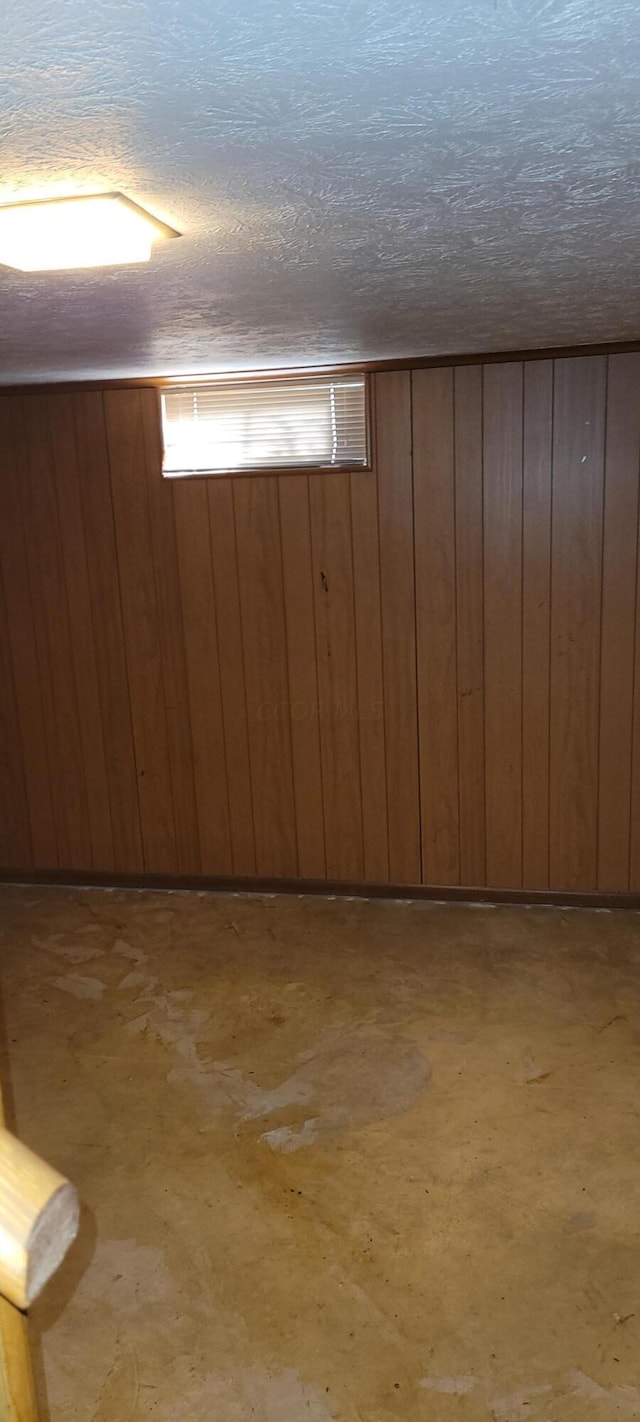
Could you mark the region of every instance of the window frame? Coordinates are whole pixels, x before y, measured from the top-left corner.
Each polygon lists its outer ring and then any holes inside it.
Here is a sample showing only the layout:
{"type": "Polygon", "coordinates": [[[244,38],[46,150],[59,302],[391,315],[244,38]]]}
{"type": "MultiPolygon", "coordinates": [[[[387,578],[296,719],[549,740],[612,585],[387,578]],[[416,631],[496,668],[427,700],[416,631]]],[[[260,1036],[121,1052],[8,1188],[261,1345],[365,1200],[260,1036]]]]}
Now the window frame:
{"type": "Polygon", "coordinates": [[[215,376],[178,377],[165,380],[158,386],[161,447],[161,475],[167,481],[184,482],[191,480],[230,478],[312,475],[325,475],[333,473],[371,473],[373,469],[373,394],[370,373],[362,368],[338,367],[328,370],[309,369],[280,372],[264,371],[238,374],[234,372],[215,376]],[[338,464],[307,463],[303,464],[205,470],[192,470],[178,473],[164,471],[165,453],[163,403],[164,395],[173,391],[211,386],[265,384],[271,382],[328,380],[350,376],[362,377],[364,385],[365,452],[365,462],[346,462],[338,464]]]}

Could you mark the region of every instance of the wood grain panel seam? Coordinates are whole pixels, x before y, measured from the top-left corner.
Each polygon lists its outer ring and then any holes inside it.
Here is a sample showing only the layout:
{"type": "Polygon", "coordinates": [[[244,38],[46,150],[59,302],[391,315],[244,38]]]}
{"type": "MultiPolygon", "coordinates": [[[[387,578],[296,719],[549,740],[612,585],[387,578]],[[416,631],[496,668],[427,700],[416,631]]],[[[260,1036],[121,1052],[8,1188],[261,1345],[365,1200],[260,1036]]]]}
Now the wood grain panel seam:
{"type": "MultiPolygon", "coordinates": [[[[171,486],[170,511],[170,537],[173,555],[175,614],[179,633],[178,640],[179,646],[178,665],[183,683],[183,698],[182,707],[183,717],[182,734],[186,736],[186,746],[188,754],[190,793],[187,797],[190,803],[191,833],[194,837],[201,867],[203,862],[203,848],[201,834],[194,742],[194,729],[190,710],[189,681],[187,658],[187,643],[181,585],[177,522],[176,517],[176,498],[177,488],[174,482],[171,486]]],[[[158,462],[155,468],[155,477],[162,479],[158,462]]],[[[183,852],[178,842],[177,847],[178,856],[183,852]]],[[[174,652],[170,661],[174,662],[174,652]]],[[[170,766],[173,761],[170,754],[170,766]]]]}
{"type": "Polygon", "coordinates": [[[6,634],[6,648],[12,696],[15,712],[15,721],[17,725],[20,751],[19,764],[19,776],[22,784],[25,819],[31,863],[35,866],[35,857],[27,788],[24,738],[22,728],[17,693],[17,687],[9,629],[8,611],[6,603],[6,592],[1,564],[0,565],[0,598],[1,602],[0,615],[4,623],[4,630],[6,634]]]}
{"type": "MultiPolygon", "coordinates": [[[[77,746],[82,767],[82,778],[81,797],[85,805],[88,841],[91,847],[91,860],[93,864],[93,848],[91,844],[90,824],[87,799],[84,759],[78,709],[77,680],[69,611],[69,604],[66,571],[60,528],[60,516],[55,461],[51,431],[49,406],[47,396],[41,404],[40,415],[46,433],[47,467],[53,491],[53,503],[55,511],[55,526],[52,530],[56,548],[56,555],[63,592],[63,602],[69,634],[71,673],[69,680],[72,700],[75,710],[77,738],[77,746]]],[[[55,661],[54,649],[51,645],[47,623],[43,621],[43,633],[50,665],[55,661]]]]}
{"type": "Polygon", "coordinates": [[[635,555],[635,583],[633,641],[633,659],[631,711],[630,783],[629,851],[628,874],[627,882],[630,888],[632,883],[633,843],[633,792],[635,768],[635,738],[634,731],[636,719],[636,702],[638,667],[637,647],[638,625],[638,605],[640,598],[640,589],[638,583],[640,568],[640,449],[638,455],[637,481],[638,485],[635,555]]]}
{"type": "Polygon", "coordinates": [[[58,493],[58,484],[51,426],[50,409],[47,401],[45,405],[45,423],[47,435],[48,457],[49,468],[53,487],[53,501],[55,510],[57,555],[59,562],[64,606],[68,631],[71,669],[71,691],[76,723],[79,759],[83,772],[81,779],[80,798],[84,804],[88,840],[91,847],[91,857],[93,861],[93,848],[91,830],[91,816],[89,810],[86,769],[84,754],[84,739],[82,733],[82,719],[80,713],[80,700],[77,669],[70,611],[68,585],[60,520],[60,507],[58,493]]]}
{"type": "Polygon", "coordinates": [[[377,473],[372,471],[366,483],[357,476],[350,477],[353,545],[354,593],[358,616],[356,630],[356,653],[358,660],[359,686],[365,685],[369,695],[361,727],[360,744],[360,765],[363,811],[363,848],[366,877],[372,877],[366,866],[373,856],[377,869],[375,877],[388,878],[389,868],[386,829],[388,817],[385,729],[382,681],[382,614],[380,594],[380,560],[377,495],[377,473]],[[363,545],[359,520],[365,508],[364,533],[371,543],[363,545]],[[374,799],[373,814],[370,818],[372,790],[374,799]],[[361,664],[365,669],[364,676],[359,675],[361,664]]]}
{"type": "Polygon", "coordinates": [[[418,829],[418,862],[420,866],[421,883],[424,875],[423,820],[422,788],[421,745],[419,705],[419,664],[418,648],[417,583],[415,496],[414,425],[414,390],[413,373],[410,372],[408,387],[409,401],[409,423],[410,439],[409,456],[411,476],[410,484],[411,490],[411,531],[414,621],[413,633],[414,641],[414,660],[416,756],[418,829]]]}
{"type": "Polygon", "coordinates": [[[216,643],[216,657],[220,714],[220,725],[224,762],[224,774],[227,808],[227,823],[229,840],[230,862],[233,863],[233,844],[231,806],[231,788],[229,782],[229,769],[227,751],[227,735],[224,711],[224,697],[221,660],[218,609],[215,584],[213,547],[211,537],[211,522],[209,502],[207,497],[206,502],[207,512],[206,525],[211,575],[211,593],[216,643]]]}
{"type": "Polygon", "coordinates": [[[203,859],[203,852],[200,834],[200,825],[196,779],[193,726],[190,712],[189,685],[186,651],[186,638],[184,618],[184,608],[180,590],[180,575],[178,541],[175,510],[175,486],[171,487],[171,524],[175,558],[175,590],[177,607],[176,612],[180,630],[181,663],[184,679],[184,694],[188,725],[190,777],[192,786],[193,822],[201,866],[203,859]]]}
{"type": "Polygon", "coordinates": [[[457,398],[454,437],[457,518],[455,532],[458,576],[458,641],[456,652],[459,689],[457,758],[459,767],[460,829],[460,875],[477,883],[485,882],[485,848],[484,775],[482,751],[484,735],[482,568],[482,505],[483,501],[481,455],[482,433],[482,372],[479,366],[470,371],[454,371],[453,383],[457,398]]]}
{"type": "MultiPolygon", "coordinates": [[[[33,638],[34,664],[37,672],[38,696],[43,742],[49,787],[49,798],[52,809],[52,825],[58,861],[60,857],[54,807],[53,780],[51,770],[51,759],[42,685],[43,675],[38,637],[35,632],[36,620],[33,592],[27,549],[27,534],[23,495],[24,481],[18,468],[18,476],[15,482],[19,520],[21,528],[25,562],[26,579],[30,616],[30,623],[34,633],[33,638]]],[[[27,456],[26,441],[24,430],[24,414],[21,403],[16,405],[16,398],[11,401],[10,418],[14,457],[16,453],[16,419],[21,426],[17,441],[22,444],[23,462],[26,463],[27,456]]],[[[29,818],[31,826],[31,807],[29,803],[29,818]]],[[[16,458],[16,467],[20,464],[16,458]]]]}
{"type": "MultiPolygon", "coordinates": [[[[66,559],[64,555],[64,546],[60,531],[61,514],[55,455],[52,446],[51,455],[51,464],[54,487],[54,495],[58,517],[60,556],[71,645],[71,661],[73,669],[79,737],[79,747],[84,772],[83,783],[86,791],[87,771],[84,755],[84,738],[82,732],[82,721],[80,715],[80,701],[78,681],[78,675],[69,608],[69,592],[66,559]]],[[[78,507],[82,530],[83,549],[82,554],[85,569],[87,589],[89,585],[88,562],[86,554],[86,534],[82,501],[79,489],[78,507]]],[[[76,461],[76,468],[78,468],[79,458],[75,412],[73,411],[71,419],[72,438],[76,461]]],[[[109,779],[107,775],[108,802],[112,852],[114,852],[114,831],[109,779]]],[[[102,711],[100,706],[100,737],[105,766],[107,761],[102,711]]],[[[95,647],[96,633],[93,616],[93,603],[89,596],[89,618],[95,647]]],[[[91,816],[87,802],[87,817],[90,843],[92,839],[91,816]]],[[[92,858],[95,866],[95,858],[92,844],[92,858]]]]}
{"type": "Polygon", "coordinates": [[[381,659],[381,676],[384,764],[385,800],[387,808],[386,827],[387,849],[387,860],[390,874],[391,855],[389,801],[387,735],[387,725],[386,666],[383,618],[384,614],[382,576],[382,549],[380,515],[380,489],[378,435],[378,422],[376,414],[377,402],[377,383],[372,379],[371,384],[372,389],[373,451],[373,465],[376,481],[376,509],[378,548],[379,552],[378,563],[378,575],[380,611],[381,659]]]}
{"type": "Polygon", "coordinates": [[[481,619],[482,635],[482,813],[484,813],[485,827],[483,852],[485,865],[484,882],[486,884],[486,865],[488,858],[486,851],[488,844],[488,825],[486,825],[486,647],[485,618],[486,614],[485,581],[486,572],[485,567],[485,367],[481,364],[481,428],[479,428],[479,455],[481,455],[481,518],[482,534],[481,538],[482,554],[482,615],[481,619]]]}
{"type": "Polygon", "coordinates": [[[147,855],[140,802],[139,783],[140,775],[139,771],[136,740],[134,731],[128,642],[125,624],[119,544],[115,514],[113,493],[111,448],[108,436],[108,422],[104,391],[100,395],[105,435],[106,462],[109,474],[108,485],[109,505],[111,512],[114,551],[117,577],[118,605],[120,612],[120,617],[123,663],[126,676],[127,692],[127,704],[132,756],[135,773],[136,799],[139,833],[139,840],[144,870],[148,869],[146,859],[147,855]]]}
{"type": "Polygon", "coordinates": [[[548,758],[548,785],[549,789],[547,805],[547,883],[551,884],[551,808],[552,804],[551,787],[552,760],[551,707],[552,702],[553,632],[553,580],[554,563],[553,559],[554,547],[554,500],[555,452],[556,382],[557,367],[555,359],[552,364],[551,405],[550,479],[549,505],[550,509],[549,550],[549,627],[548,650],[548,744],[547,752],[548,758]]]}
{"type": "MultiPolygon", "coordinates": [[[[313,523],[311,507],[311,497],[310,476],[306,475],[307,509],[311,566],[311,602],[313,618],[315,679],[316,683],[316,696],[318,704],[318,714],[320,717],[320,678],[318,660],[318,632],[316,606],[315,571],[315,555],[313,539],[313,523]]],[[[327,861],[327,843],[325,793],[325,766],[323,762],[323,738],[319,728],[318,741],[320,780],[320,790],[322,813],[322,838],[324,853],[325,873],[327,861]]]]}
{"type": "Polygon", "coordinates": [[[526,418],[525,395],[525,364],[522,360],[521,367],[521,888],[525,882],[525,430],[526,418]]]}
{"type": "Polygon", "coordinates": [[[485,571],[484,583],[486,804],[487,858],[487,881],[517,888],[522,882],[522,769],[521,765],[522,745],[522,567],[517,564],[522,558],[522,457],[523,379],[522,364],[516,362],[484,371],[484,498],[483,503],[485,571]]]}
{"type": "MultiPolygon", "coordinates": [[[[82,496],[82,480],[79,476],[78,483],[78,508],[83,538],[83,560],[85,569],[86,585],[89,592],[89,621],[92,630],[94,649],[97,643],[99,635],[95,622],[93,599],[91,595],[91,583],[89,573],[89,561],[87,553],[87,537],[84,504],[82,496]]],[[[100,736],[105,767],[108,763],[107,748],[102,707],[102,700],[99,693],[99,679],[96,665],[96,680],[98,688],[98,701],[100,709],[100,736]]],[[[112,851],[115,858],[115,848],[116,840],[111,792],[110,776],[106,774],[106,785],[109,808],[109,819],[111,827],[111,837],[112,851]]],[[[72,417],[73,441],[76,453],[76,466],[79,470],[79,452],[75,404],[72,417]]]]}
{"type": "MultiPolygon", "coordinates": [[[[53,829],[57,847],[58,858],[60,858],[60,846],[58,834],[58,823],[56,817],[56,797],[54,793],[51,760],[50,733],[52,729],[48,724],[42,692],[43,669],[40,654],[40,640],[36,632],[34,637],[36,662],[41,690],[42,715],[45,750],[48,768],[53,816],[53,829]]],[[[19,490],[19,501],[25,548],[28,584],[33,625],[36,629],[37,619],[33,603],[32,569],[28,553],[29,543],[24,505],[25,481],[23,481],[19,490]]],[[[51,665],[52,653],[48,631],[44,625],[42,635],[46,646],[47,660],[51,665]]],[[[24,457],[26,466],[30,461],[30,454],[24,440],[24,457]]],[[[22,431],[24,436],[24,412],[21,401],[20,410],[22,431]]],[[[63,577],[65,600],[68,621],[68,609],[66,581],[63,577]]],[[[49,465],[52,465],[50,437],[48,443],[50,452],[49,465]]],[[[86,791],[83,783],[82,792],[86,805],[86,791]]],[[[54,495],[57,511],[57,499],[54,479],[54,495]]],[[[58,550],[60,554],[60,536],[58,528],[58,550]]],[[[47,431],[49,432],[48,414],[47,416],[47,431]]],[[[75,669],[73,693],[75,693],[75,669]]],[[[29,473],[29,486],[31,482],[29,473]]]]}
{"type": "MultiPolygon", "coordinates": [[[[142,427],[145,468],[145,487],[150,543],[152,551],[154,593],[157,621],[159,654],[167,735],[167,756],[172,797],[176,856],[179,863],[183,851],[180,829],[180,816],[177,805],[176,781],[182,774],[182,756],[178,765],[174,766],[174,734],[170,722],[167,686],[167,635],[171,636],[163,608],[160,581],[164,571],[158,560],[151,499],[151,482],[154,477],[162,479],[159,463],[154,463],[149,438],[149,424],[145,402],[142,406],[142,427]]],[[[180,631],[178,656],[184,680],[183,692],[186,708],[189,708],[183,611],[182,600],[180,596],[180,581],[175,513],[175,487],[172,483],[166,491],[170,496],[170,540],[173,552],[173,567],[175,575],[176,613],[180,631]]],[[[188,777],[191,783],[192,824],[191,828],[200,862],[202,865],[202,848],[196,790],[192,723],[188,716],[188,777]]],[[[159,400],[157,396],[156,405],[156,419],[160,421],[159,400]]],[[[170,661],[175,656],[172,651],[170,661]]]]}
{"type": "MultiPolygon", "coordinates": [[[[171,793],[171,804],[176,860],[179,861],[180,849],[179,829],[174,788],[174,771],[172,749],[172,738],[167,711],[168,702],[165,669],[165,641],[158,583],[158,573],[153,522],[150,503],[149,482],[151,475],[144,409],[141,404],[142,444],[145,468],[144,489],[144,497],[149,548],[152,554],[152,580],[159,664],[166,737],[166,754],[168,774],[168,781],[171,793]]],[[[199,843],[199,829],[196,816],[196,829],[199,843]]]]}
{"type": "Polygon", "coordinates": [[[360,829],[363,871],[365,866],[366,852],[364,804],[362,783],[363,779],[361,722],[362,709],[360,703],[360,686],[358,648],[358,621],[356,599],[356,565],[353,530],[353,515],[352,482],[349,478],[348,488],[349,492],[350,546],[352,572],[351,585],[351,593],[354,636],[354,669],[357,715],[358,757],[360,813],[360,829]]]}
{"type": "Polygon", "coordinates": [[[435,877],[453,883],[460,881],[459,702],[458,666],[455,453],[455,408],[453,371],[413,372],[414,540],[416,563],[416,619],[418,702],[420,741],[420,766],[422,838],[422,878],[426,881],[435,877]]]}
{"type": "Polygon", "coordinates": [[[251,806],[251,822],[254,864],[258,864],[258,848],[256,830],[254,792],[254,774],[252,762],[249,726],[249,716],[247,692],[246,661],[244,641],[244,632],[242,610],[242,595],[240,577],[240,563],[238,551],[238,546],[235,499],[233,482],[231,482],[231,497],[230,501],[233,527],[233,552],[236,571],[236,578],[238,602],[240,649],[246,733],[246,746],[248,777],[251,806]]]}
{"type": "Polygon", "coordinates": [[[603,358],[605,362],[604,381],[604,406],[602,452],[602,492],[601,515],[600,566],[599,629],[598,640],[598,696],[597,700],[598,712],[598,722],[596,743],[597,749],[597,766],[595,782],[595,881],[598,886],[600,858],[600,770],[602,727],[602,671],[603,649],[603,602],[605,590],[604,579],[605,555],[605,530],[607,475],[607,435],[609,404],[609,359],[608,355],[603,358]]]}
{"type": "Polygon", "coordinates": [[[288,755],[291,781],[293,828],[294,832],[297,873],[300,874],[300,848],[299,841],[295,766],[293,748],[291,676],[289,646],[289,635],[287,613],[287,601],[285,593],[285,578],[280,490],[280,479],[276,483],[276,496],[278,515],[278,533],[281,601],[284,632],[284,646],[285,656],[284,660],[287,694],[288,755]]]}
{"type": "Polygon", "coordinates": [[[451,379],[451,415],[452,419],[451,438],[452,484],[453,505],[452,509],[453,563],[454,632],[455,646],[454,662],[456,725],[455,731],[456,765],[457,837],[458,841],[458,874],[461,874],[462,853],[460,767],[460,687],[459,664],[458,593],[458,485],[457,472],[456,405],[457,399],[455,374],[452,370],[451,379]]]}
{"type": "MultiPolygon", "coordinates": [[[[35,867],[35,855],[27,781],[24,737],[17,694],[17,684],[13,653],[12,641],[9,630],[9,614],[7,604],[6,575],[2,559],[0,557],[0,592],[6,632],[7,659],[11,678],[11,682],[19,740],[26,824],[31,862],[35,867]]],[[[13,414],[9,408],[9,422],[12,434],[12,443],[15,444],[13,414]]],[[[17,500],[21,526],[23,526],[21,500],[17,500]]],[[[39,678],[40,674],[36,648],[36,664],[38,672],[38,690],[40,694],[39,678]]],[[[31,599],[30,583],[27,579],[30,603],[31,599]]],[[[47,755],[47,773],[49,777],[48,757],[47,755]]]]}
{"type": "MultiPolygon", "coordinates": [[[[24,480],[26,453],[22,407],[16,399],[10,399],[7,409],[7,418],[14,469],[10,478],[10,487],[13,491],[13,507],[20,546],[19,553],[24,576],[25,600],[28,606],[28,614],[37,717],[40,729],[41,766],[45,787],[55,859],[59,863],[58,845],[53,808],[53,789],[42,685],[42,673],[35,624],[35,612],[26,545],[26,528],[20,482],[24,480]]],[[[27,811],[35,861],[37,840],[33,828],[34,806],[31,777],[27,778],[27,811]]],[[[20,686],[15,660],[15,636],[11,635],[9,651],[16,689],[20,686]]],[[[1,559],[6,603],[8,609],[10,597],[5,560],[1,559]]],[[[28,762],[24,734],[20,723],[20,731],[26,775],[28,762]]]]}
{"type": "Polygon", "coordinates": [[[557,369],[556,444],[556,505],[557,537],[553,540],[555,561],[553,671],[551,730],[553,741],[551,883],[570,883],[573,888],[584,889],[597,877],[596,861],[599,734],[599,663],[602,596],[602,490],[604,470],[605,363],[601,356],[588,362],[562,361],[557,369]]]}
{"type": "Polygon", "coordinates": [[[553,370],[551,361],[532,366],[524,362],[523,457],[523,788],[522,799],[523,825],[523,882],[532,874],[535,887],[544,887],[548,881],[548,732],[549,728],[548,671],[549,654],[550,480],[551,410],[553,370]]]}

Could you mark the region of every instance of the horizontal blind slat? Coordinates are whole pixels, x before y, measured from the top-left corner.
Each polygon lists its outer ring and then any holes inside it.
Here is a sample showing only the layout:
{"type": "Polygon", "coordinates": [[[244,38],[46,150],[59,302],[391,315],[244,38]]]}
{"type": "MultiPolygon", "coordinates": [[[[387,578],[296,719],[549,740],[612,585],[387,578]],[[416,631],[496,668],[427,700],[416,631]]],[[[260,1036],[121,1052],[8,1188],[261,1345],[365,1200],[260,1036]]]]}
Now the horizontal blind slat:
{"type": "Polygon", "coordinates": [[[367,464],[366,390],[364,374],[302,379],[204,383],[162,392],[164,448],[163,470],[165,474],[225,472],[255,468],[310,467],[326,468],[367,464]]]}

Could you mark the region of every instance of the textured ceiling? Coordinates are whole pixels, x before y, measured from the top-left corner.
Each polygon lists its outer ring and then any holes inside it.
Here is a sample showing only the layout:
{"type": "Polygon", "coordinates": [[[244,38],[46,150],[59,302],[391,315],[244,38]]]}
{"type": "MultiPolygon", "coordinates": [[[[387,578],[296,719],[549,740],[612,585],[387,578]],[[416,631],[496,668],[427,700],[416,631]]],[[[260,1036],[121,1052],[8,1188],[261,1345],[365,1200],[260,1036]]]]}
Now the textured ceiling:
{"type": "Polygon", "coordinates": [[[0,268],[0,380],[243,369],[636,338],[640,336],[638,267],[640,175],[640,4],[635,0],[259,0],[20,0],[5,7],[0,55],[0,201],[117,187],[177,225],[185,236],[157,247],[150,266],[80,274],[26,275],[0,268]]]}

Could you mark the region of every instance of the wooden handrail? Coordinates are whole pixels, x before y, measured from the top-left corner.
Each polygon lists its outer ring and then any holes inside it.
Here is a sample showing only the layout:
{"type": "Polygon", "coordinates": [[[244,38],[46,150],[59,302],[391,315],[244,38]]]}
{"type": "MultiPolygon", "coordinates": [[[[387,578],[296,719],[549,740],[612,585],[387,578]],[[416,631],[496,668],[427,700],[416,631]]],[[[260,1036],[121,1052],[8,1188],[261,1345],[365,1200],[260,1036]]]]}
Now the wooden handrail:
{"type": "Polygon", "coordinates": [[[27,1318],[22,1310],[32,1302],[60,1263],[77,1232],[80,1206],[74,1188],[0,1125],[0,1313],[0,1422],[38,1422],[38,1409],[29,1346],[27,1318]]]}
{"type": "MultiPolygon", "coordinates": [[[[29,1343],[28,1324],[26,1316],[4,1298],[0,1297],[0,1416],[1,1422],[38,1422],[38,1409],[29,1343]]],[[[5,1116],[2,1094],[0,1089],[0,1127],[4,1126],[5,1116]]]]}
{"type": "Polygon", "coordinates": [[[74,1187],[5,1128],[0,1126],[0,1293],[19,1309],[28,1308],[57,1268],[76,1235],[79,1221],[79,1205],[74,1187]]]}
{"type": "Polygon", "coordinates": [[[29,1344],[27,1317],[4,1298],[0,1298],[0,1422],[38,1422],[38,1410],[29,1344]]]}

